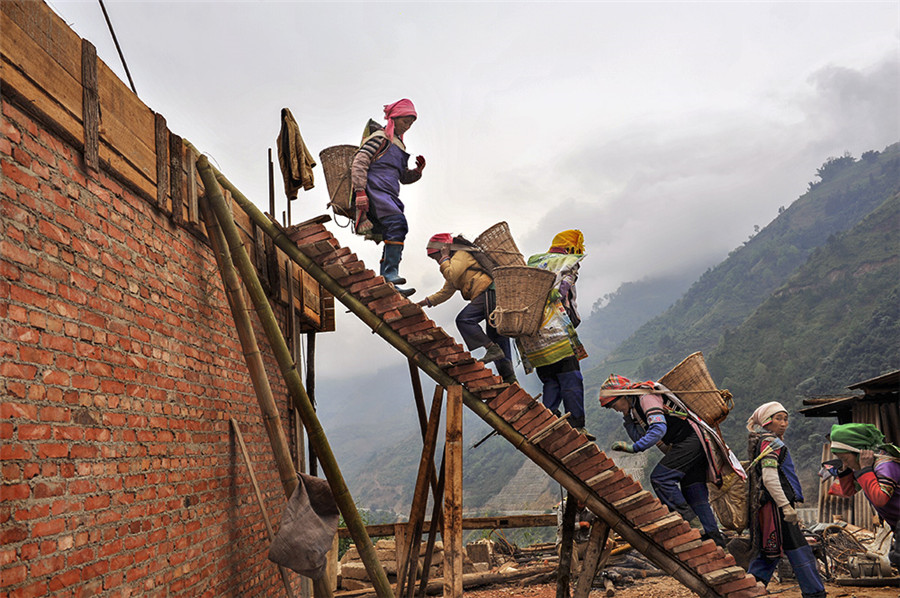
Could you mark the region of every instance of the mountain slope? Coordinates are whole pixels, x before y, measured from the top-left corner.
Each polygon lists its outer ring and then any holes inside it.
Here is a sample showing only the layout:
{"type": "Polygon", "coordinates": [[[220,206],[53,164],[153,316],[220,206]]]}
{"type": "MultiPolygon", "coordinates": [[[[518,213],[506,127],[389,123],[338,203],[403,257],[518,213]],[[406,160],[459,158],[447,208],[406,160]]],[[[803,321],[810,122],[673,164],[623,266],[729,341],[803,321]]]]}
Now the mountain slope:
{"type": "Polygon", "coordinates": [[[714,347],[725,332],[738,326],[818,248],[832,235],[849,229],[900,188],[900,144],[895,144],[880,152],[867,152],[864,159],[857,161],[847,157],[827,161],[819,170],[821,181],[810,185],[809,191],[780,213],[776,219],[717,266],[707,271],[674,306],[642,327],[608,356],[600,365],[586,372],[586,386],[597,386],[611,372],[643,378],[658,377],[688,354],[697,350],[707,351],[714,347]]]}

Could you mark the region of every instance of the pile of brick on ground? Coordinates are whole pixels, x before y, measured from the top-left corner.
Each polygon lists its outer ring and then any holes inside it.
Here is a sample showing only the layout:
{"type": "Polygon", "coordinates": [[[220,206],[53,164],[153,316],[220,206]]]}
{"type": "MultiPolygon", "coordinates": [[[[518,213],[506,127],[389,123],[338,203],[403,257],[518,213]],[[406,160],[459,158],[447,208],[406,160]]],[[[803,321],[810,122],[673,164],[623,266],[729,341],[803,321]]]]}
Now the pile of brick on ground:
{"type": "MultiPolygon", "coordinates": [[[[359,590],[373,588],[355,545],[352,545],[340,560],[340,565],[338,571],[338,587],[347,590],[359,590]]],[[[396,545],[394,539],[381,539],[375,543],[376,555],[382,565],[389,580],[392,584],[396,583],[397,577],[397,554],[396,545]]],[[[429,573],[429,580],[434,580],[443,577],[443,549],[442,542],[436,541],[429,573]]],[[[490,564],[482,562],[474,563],[464,551],[463,558],[463,573],[471,573],[490,570],[490,564]]],[[[424,557],[420,556],[417,574],[417,578],[421,578],[422,567],[424,566],[424,557]]],[[[420,549],[420,555],[425,555],[426,543],[422,542],[420,549]]]]}

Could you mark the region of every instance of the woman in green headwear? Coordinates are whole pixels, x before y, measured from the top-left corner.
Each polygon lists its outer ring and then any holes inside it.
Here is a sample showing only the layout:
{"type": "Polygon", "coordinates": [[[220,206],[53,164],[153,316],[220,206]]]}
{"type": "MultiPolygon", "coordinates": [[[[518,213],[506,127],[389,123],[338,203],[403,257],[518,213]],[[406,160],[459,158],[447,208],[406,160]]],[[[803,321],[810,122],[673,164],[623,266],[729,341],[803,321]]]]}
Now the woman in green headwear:
{"type": "Polygon", "coordinates": [[[830,436],[832,453],[840,459],[843,468],[835,472],[838,481],[831,486],[828,494],[846,497],[852,496],[861,488],[876,512],[894,531],[894,542],[889,557],[893,565],[900,568],[900,449],[894,445],[886,442],[881,431],[872,424],[849,423],[833,425],[830,436]]]}

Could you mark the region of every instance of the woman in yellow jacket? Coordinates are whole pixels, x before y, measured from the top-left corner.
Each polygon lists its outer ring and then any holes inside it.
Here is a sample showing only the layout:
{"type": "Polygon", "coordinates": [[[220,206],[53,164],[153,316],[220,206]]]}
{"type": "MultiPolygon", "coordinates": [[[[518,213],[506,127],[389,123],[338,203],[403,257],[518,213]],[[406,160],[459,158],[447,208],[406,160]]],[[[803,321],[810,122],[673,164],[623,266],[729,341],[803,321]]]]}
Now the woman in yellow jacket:
{"type": "Polygon", "coordinates": [[[456,325],[469,351],[482,347],[488,349],[481,359],[483,363],[496,362],[497,372],[507,382],[516,381],[511,356],[510,339],[501,335],[486,321],[489,313],[488,303],[493,292],[492,286],[493,282],[489,274],[479,265],[470,252],[450,249],[455,240],[449,232],[433,235],[428,244],[428,256],[438,262],[445,283],[440,290],[419,302],[422,307],[432,307],[449,300],[458,290],[469,303],[456,317],[456,325]],[[485,320],[486,331],[479,325],[485,320]]]}

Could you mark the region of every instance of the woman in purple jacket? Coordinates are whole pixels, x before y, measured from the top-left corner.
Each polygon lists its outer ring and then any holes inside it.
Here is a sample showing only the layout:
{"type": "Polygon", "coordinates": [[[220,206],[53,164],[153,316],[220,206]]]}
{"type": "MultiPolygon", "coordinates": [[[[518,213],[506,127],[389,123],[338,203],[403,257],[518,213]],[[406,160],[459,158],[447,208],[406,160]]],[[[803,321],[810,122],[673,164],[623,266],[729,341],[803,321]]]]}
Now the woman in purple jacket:
{"type": "MultiPolygon", "coordinates": [[[[416,156],[416,169],[408,169],[409,154],[403,141],[403,136],[417,118],[417,114],[412,102],[406,98],[384,106],[384,113],[387,123],[384,129],[376,131],[364,140],[361,147],[354,156],[351,166],[351,181],[354,191],[357,213],[366,215],[373,225],[372,232],[380,236],[384,243],[380,274],[389,282],[395,285],[405,284],[406,280],[399,275],[399,268],[408,227],[403,204],[399,197],[400,185],[413,183],[420,179],[426,162],[423,156],[416,156]]],[[[405,296],[413,295],[415,289],[396,289],[405,296]]],[[[358,228],[356,232],[364,232],[358,228]]]]}

